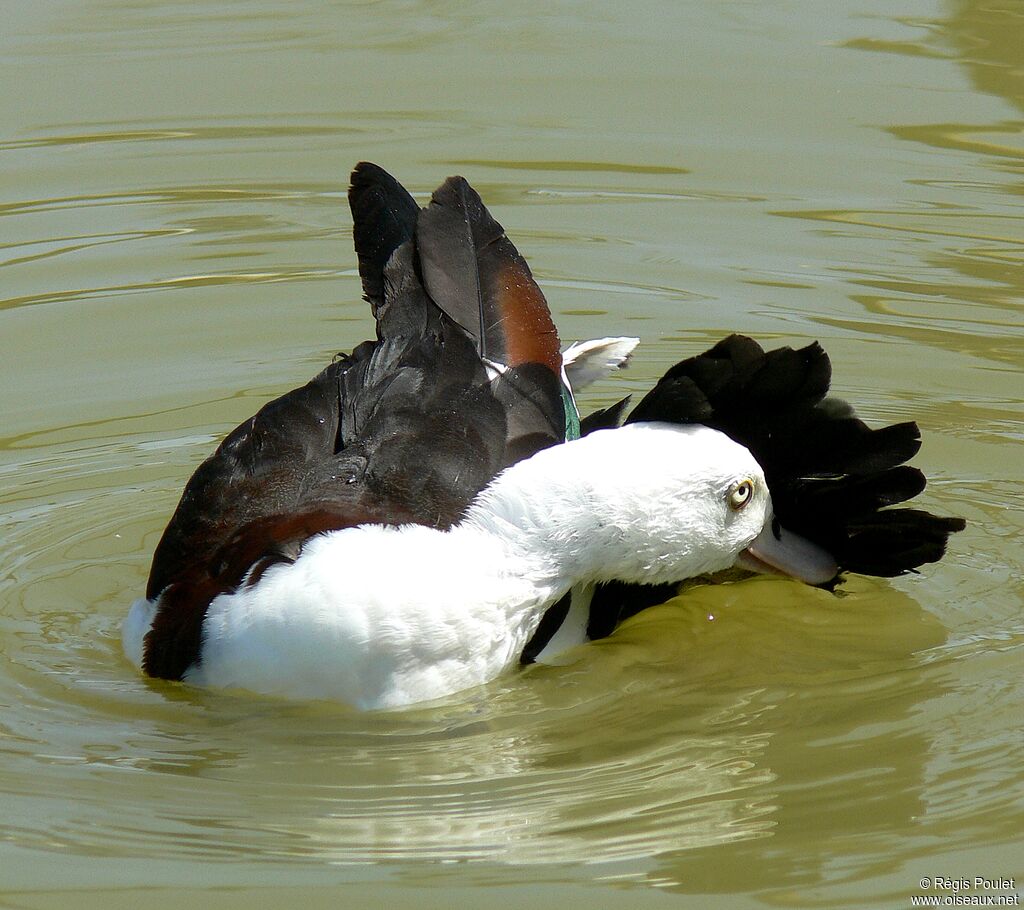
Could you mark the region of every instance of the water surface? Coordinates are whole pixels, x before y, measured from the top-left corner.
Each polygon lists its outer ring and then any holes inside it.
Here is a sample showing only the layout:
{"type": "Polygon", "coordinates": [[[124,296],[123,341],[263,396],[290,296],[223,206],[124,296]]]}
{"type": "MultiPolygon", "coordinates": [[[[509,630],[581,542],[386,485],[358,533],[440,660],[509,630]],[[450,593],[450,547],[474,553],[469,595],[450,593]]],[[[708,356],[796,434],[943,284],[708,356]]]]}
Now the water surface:
{"type": "Polygon", "coordinates": [[[12,5],[0,36],[0,538],[4,543],[0,577],[0,892],[11,907],[182,906],[337,906],[795,907],[908,906],[922,875],[1024,877],[1022,790],[1022,481],[1024,17],[1017,2],[837,2],[511,5],[492,2],[58,2],[12,5]],[[644,339],[632,368],[587,393],[588,408],[646,388],[671,363],[738,329],[769,343],[821,341],[834,357],[835,387],[875,423],[917,419],[925,433],[926,506],[970,520],[943,563],[897,581],[851,578],[837,597],[769,578],[694,586],[558,668],[534,668],[433,707],[382,715],[200,691],[138,678],[120,657],[119,622],[144,583],[151,551],[189,473],[229,428],[372,331],[360,296],[344,189],[357,160],[377,160],[423,196],[451,172],[472,180],[533,266],[566,341],[616,332],[644,339]]]}

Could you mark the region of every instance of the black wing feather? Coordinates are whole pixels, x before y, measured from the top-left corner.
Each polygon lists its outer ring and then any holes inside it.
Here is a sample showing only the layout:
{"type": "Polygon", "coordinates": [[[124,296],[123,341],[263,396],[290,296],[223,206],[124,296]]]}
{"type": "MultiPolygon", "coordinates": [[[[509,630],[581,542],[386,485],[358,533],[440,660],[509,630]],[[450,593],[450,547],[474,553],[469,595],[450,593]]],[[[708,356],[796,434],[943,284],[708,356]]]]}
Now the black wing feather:
{"type": "Polygon", "coordinates": [[[402,185],[378,165],[361,161],[352,172],[348,198],[354,224],[353,237],[365,298],[375,310],[384,301],[384,269],[393,252],[413,237],[420,207],[402,185]]]}
{"type": "Polygon", "coordinates": [[[627,408],[631,399],[627,396],[607,408],[599,409],[581,419],[580,434],[585,435],[600,429],[609,429],[616,428],[621,425],[627,408]]]}
{"type": "Polygon", "coordinates": [[[438,189],[417,221],[416,239],[424,288],[441,309],[477,341],[480,357],[493,363],[511,366],[532,362],[546,364],[554,373],[561,374],[561,359],[557,334],[545,299],[528,265],[497,222],[490,214],[474,189],[461,177],[451,177],[438,189]]]}

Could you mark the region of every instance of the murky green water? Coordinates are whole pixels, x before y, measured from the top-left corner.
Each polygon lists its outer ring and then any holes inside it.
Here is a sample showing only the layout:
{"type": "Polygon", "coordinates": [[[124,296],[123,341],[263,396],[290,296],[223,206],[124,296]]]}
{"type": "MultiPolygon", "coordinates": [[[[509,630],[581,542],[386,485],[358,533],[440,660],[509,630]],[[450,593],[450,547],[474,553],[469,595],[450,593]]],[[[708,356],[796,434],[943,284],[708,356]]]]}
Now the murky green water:
{"type": "Polygon", "coordinates": [[[1024,6],[1016,0],[585,3],[71,0],[7,4],[0,36],[0,767],[0,902],[14,907],[259,906],[908,907],[923,875],[1024,877],[1022,487],[1024,6]],[[670,363],[735,329],[774,343],[820,339],[834,357],[836,385],[872,421],[919,420],[932,509],[970,520],[944,564],[896,582],[851,579],[840,598],[767,578],[696,588],[582,652],[569,668],[530,670],[433,709],[381,716],[198,691],[140,680],[120,657],[119,625],[185,478],[223,432],[371,330],[359,293],[344,191],[352,163],[376,159],[422,194],[456,171],[476,184],[535,269],[566,339],[618,333],[644,337],[634,368],[591,392],[590,406],[645,387],[670,363]]]}

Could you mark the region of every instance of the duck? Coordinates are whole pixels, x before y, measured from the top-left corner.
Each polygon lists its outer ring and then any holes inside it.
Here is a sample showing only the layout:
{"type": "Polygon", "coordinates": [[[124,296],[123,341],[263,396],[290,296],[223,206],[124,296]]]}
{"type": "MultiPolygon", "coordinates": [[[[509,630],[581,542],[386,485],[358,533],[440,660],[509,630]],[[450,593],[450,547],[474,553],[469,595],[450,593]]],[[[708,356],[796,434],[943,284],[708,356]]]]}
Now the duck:
{"type": "Polygon", "coordinates": [[[830,395],[831,362],[819,344],[770,350],[738,333],[670,368],[634,408],[628,397],[582,418],[576,400],[578,389],[625,364],[639,339],[609,337],[562,348],[547,302],[527,263],[464,177],[449,177],[423,207],[383,168],[364,161],[353,170],[348,194],[360,277],[377,336],[338,356],[310,381],[272,401],[228,434],[191,476],[154,552],[145,593],[130,606],[121,637],[126,656],[146,677],[287,698],[333,700],[361,710],[397,709],[456,695],[529,663],[551,661],[568,648],[609,635],[632,614],[667,599],[687,580],[740,567],[834,590],[847,572],[892,577],[940,559],[963,521],[904,506],[926,487],[922,472],[909,464],[922,440],[912,421],[872,430],[847,403],[830,395]]]}

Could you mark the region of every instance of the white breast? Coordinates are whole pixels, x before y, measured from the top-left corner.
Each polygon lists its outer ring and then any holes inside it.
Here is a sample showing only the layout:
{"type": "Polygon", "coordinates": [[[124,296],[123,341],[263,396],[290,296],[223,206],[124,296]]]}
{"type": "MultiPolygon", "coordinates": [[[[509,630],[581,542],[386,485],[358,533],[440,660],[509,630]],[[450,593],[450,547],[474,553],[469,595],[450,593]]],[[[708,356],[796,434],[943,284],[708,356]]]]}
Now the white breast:
{"type": "Polygon", "coordinates": [[[437,698],[491,679],[516,660],[535,627],[543,604],[554,596],[549,584],[537,584],[538,573],[509,556],[494,539],[457,529],[446,534],[420,527],[393,528],[367,527],[335,532],[310,541],[296,563],[270,568],[255,587],[215,598],[206,615],[201,662],[186,673],[185,681],[219,687],[238,687],[287,697],[339,699],[362,709],[394,707],[437,698]]]}

